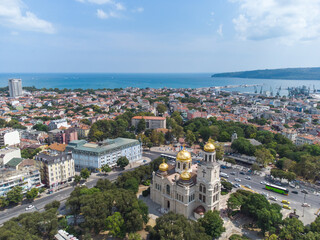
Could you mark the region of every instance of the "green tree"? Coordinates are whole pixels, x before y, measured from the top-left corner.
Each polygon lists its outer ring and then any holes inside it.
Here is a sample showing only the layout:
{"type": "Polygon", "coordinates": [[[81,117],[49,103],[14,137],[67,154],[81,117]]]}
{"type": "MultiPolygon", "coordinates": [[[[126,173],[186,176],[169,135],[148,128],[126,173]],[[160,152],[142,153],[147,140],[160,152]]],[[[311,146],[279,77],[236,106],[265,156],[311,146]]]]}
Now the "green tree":
{"type": "Polygon", "coordinates": [[[186,141],[190,147],[191,146],[192,146],[196,140],[196,138],[192,131],[188,130],[187,129],[186,137],[186,141]]]}
{"type": "Polygon", "coordinates": [[[139,188],[139,183],[137,179],[133,177],[132,177],[128,179],[127,179],[124,184],[124,188],[131,191],[135,193],[137,193],[139,188]]]}
{"type": "Polygon", "coordinates": [[[7,197],[1,196],[0,199],[0,209],[8,206],[9,204],[9,203],[6,198],[7,197]]]}
{"type": "Polygon", "coordinates": [[[116,237],[122,238],[125,236],[125,232],[124,227],[125,229],[125,224],[124,220],[119,212],[115,212],[112,216],[107,217],[107,228],[109,231],[109,235],[116,237]]]}
{"type": "Polygon", "coordinates": [[[130,233],[128,236],[128,240],[142,240],[142,238],[140,234],[136,233],[130,233]]]}
{"type": "Polygon", "coordinates": [[[137,125],[137,129],[136,129],[138,133],[144,132],[146,129],[146,123],[145,119],[142,118],[138,123],[137,125]]]}
{"type": "Polygon", "coordinates": [[[87,168],[85,168],[80,171],[80,175],[82,179],[86,180],[90,177],[91,173],[87,168]]]}
{"type": "Polygon", "coordinates": [[[79,175],[75,175],[74,178],[74,182],[77,184],[79,184],[81,180],[81,176],[79,175]]]}
{"type": "Polygon", "coordinates": [[[156,219],[156,225],[152,228],[151,226],[147,229],[150,234],[150,239],[182,240],[187,239],[195,239],[208,240],[213,238],[205,234],[205,229],[198,223],[190,221],[182,215],[177,214],[170,212],[156,219]]]}
{"type": "Polygon", "coordinates": [[[265,148],[260,148],[262,149],[257,149],[255,152],[255,157],[257,158],[257,162],[263,165],[264,166],[265,166],[270,163],[273,162],[274,158],[274,157],[269,150],[265,148]]]}
{"type": "Polygon", "coordinates": [[[224,189],[228,192],[230,192],[231,191],[233,187],[232,183],[226,181],[222,181],[221,183],[224,189]]]}
{"type": "Polygon", "coordinates": [[[205,233],[213,238],[216,238],[220,237],[222,233],[226,230],[223,226],[223,221],[220,216],[218,211],[207,211],[204,215],[204,217],[200,219],[199,220],[200,225],[205,229],[205,233]]]}
{"type": "Polygon", "coordinates": [[[167,108],[164,104],[158,104],[156,108],[157,112],[160,114],[166,113],[164,112],[168,109],[167,108]]]}
{"type": "Polygon", "coordinates": [[[118,166],[123,169],[129,164],[129,159],[128,161],[127,157],[123,156],[121,157],[117,160],[117,166],[118,166]]]}
{"type": "Polygon", "coordinates": [[[11,204],[17,204],[21,202],[23,198],[22,189],[22,187],[18,186],[16,186],[7,193],[7,200],[9,203],[9,204],[13,203],[11,204]]]}
{"type": "Polygon", "coordinates": [[[214,143],[216,152],[216,159],[218,160],[222,160],[224,156],[224,148],[222,144],[218,143],[214,143]]]}
{"type": "Polygon", "coordinates": [[[45,205],[44,209],[47,211],[51,209],[59,209],[60,205],[60,202],[56,200],[53,201],[45,205]]]}
{"type": "Polygon", "coordinates": [[[296,218],[285,218],[283,222],[282,227],[279,234],[280,239],[290,240],[301,239],[304,232],[304,226],[302,222],[296,218]]]}
{"type": "Polygon", "coordinates": [[[112,169],[111,168],[108,164],[105,164],[105,165],[101,167],[101,169],[106,175],[109,171],[110,173],[112,169]]]}
{"type": "Polygon", "coordinates": [[[39,131],[41,131],[48,132],[49,130],[48,126],[40,123],[39,123],[35,125],[34,124],[33,129],[35,129],[39,131]]]}
{"type": "Polygon", "coordinates": [[[27,199],[31,201],[32,201],[37,197],[39,193],[39,189],[37,188],[32,188],[31,190],[27,191],[26,196],[27,199]]]}

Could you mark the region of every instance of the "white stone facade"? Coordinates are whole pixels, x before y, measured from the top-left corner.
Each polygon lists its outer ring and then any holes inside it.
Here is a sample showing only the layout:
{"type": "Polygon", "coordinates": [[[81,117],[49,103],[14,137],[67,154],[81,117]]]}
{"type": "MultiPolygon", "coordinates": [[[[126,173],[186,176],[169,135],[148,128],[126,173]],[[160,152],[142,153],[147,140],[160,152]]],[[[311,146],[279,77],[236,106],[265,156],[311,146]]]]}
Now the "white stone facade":
{"type": "Polygon", "coordinates": [[[168,171],[164,172],[158,170],[157,172],[153,172],[152,182],[150,186],[150,196],[153,201],[158,204],[167,211],[172,211],[178,214],[181,214],[190,219],[197,219],[203,216],[204,212],[211,210],[219,210],[220,206],[219,205],[221,187],[219,174],[220,170],[220,166],[216,161],[215,152],[204,152],[204,157],[200,164],[193,164],[189,170],[187,165],[185,171],[192,173],[191,174],[191,179],[186,181],[186,180],[181,179],[181,170],[182,164],[178,168],[179,161],[177,161],[175,166],[169,165],[168,171]],[[205,211],[196,211],[202,209],[205,211]]]}

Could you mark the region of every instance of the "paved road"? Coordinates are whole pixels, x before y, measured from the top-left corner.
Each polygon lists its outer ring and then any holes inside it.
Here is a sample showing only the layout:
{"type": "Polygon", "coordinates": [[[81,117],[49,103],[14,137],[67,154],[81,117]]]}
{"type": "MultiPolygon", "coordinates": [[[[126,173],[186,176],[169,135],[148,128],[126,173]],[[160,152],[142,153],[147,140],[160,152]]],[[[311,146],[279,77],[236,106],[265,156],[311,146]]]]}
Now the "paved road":
{"type": "MultiPolygon", "coordinates": [[[[59,211],[63,214],[66,199],[67,199],[73,190],[73,187],[69,187],[58,191],[46,196],[36,200],[32,203],[25,203],[21,205],[10,208],[0,212],[0,225],[7,221],[13,217],[16,217],[23,213],[28,212],[37,211],[43,211],[44,206],[52,201],[57,200],[61,202],[61,205],[59,211]],[[30,204],[34,205],[35,209],[27,211],[24,209],[30,204]]],[[[118,176],[121,173],[128,171],[132,171],[134,168],[128,169],[120,172],[116,172],[112,174],[108,175],[101,174],[92,176],[90,180],[87,181],[86,186],[90,188],[96,185],[98,179],[105,178],[109,179],[110,181],[114,181],[118,176]]],[[[153,160],[158,157],[159,157],[159,153],[150,151],[143,154],[144,157],[147,157],[153,160]]]]}
{"type": "Polygon", "coordinates": [[[270,200],[270,202],[274,202],[279,204],[282,206],[281,200],[289,200],[292,210],[287,210],[283,209],[283,213],[284,215],[288,214],[294,210],[292,209],[297,209],[297,213],[300,217],[299,219],[305,223],[303,224],[308,224],[313,221],[316,217],[315,213],[320,207],[320,196],[317,196],[313,193],[306,194],[306,198],[304,202],[304,199],[305,194],[301,193],[301,189],[296,189],[288,187],[289,191],[289,195],[287,196],[266,190],[264,187],[265,185],[260,183],[263,181],[266,181],[265,178],[259,175],[249,175],[251,177],[251,181],[244,178],[248,175],[244,175],[240,174],[240,170],[238,169],[228,168],[230,169],[221,169],[221,172],[229,174],[228,182],[229,181],[236,183],[235,178],[241,179],[240,185],[250,185],[253,190],[259,193],[266,193],[270,195],[268,197],[273,196],[277,198],[277,201],[270,200]],[[302,208],[301,204],[305,202],[311,205],[311,207],[302,208]],[[294,190],[298,191],[298,195],[291,192],[294,190]],[[231,175],[230,172],[235,172],[235,175],[231,175]],[[303,215],[303,208],[304,210],[304,218],[303,215]]]}

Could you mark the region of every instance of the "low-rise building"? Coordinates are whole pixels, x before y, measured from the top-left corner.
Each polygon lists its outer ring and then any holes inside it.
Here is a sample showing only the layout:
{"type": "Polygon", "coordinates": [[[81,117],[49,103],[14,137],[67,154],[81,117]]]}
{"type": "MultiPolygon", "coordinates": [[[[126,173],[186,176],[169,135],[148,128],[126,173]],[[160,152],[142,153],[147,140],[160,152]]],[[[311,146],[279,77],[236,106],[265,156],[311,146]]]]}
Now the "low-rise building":
{"type": "Polygon", "coordinates": [[[73,128],[68,128],[70,129],[56,129],[49,131],[49,135],[48,140],[49,143],[53,143],[55,142],[63,144],[67,144],[72,141],[77,140],[78,140],[78,135],[77,131],[73,128]]]}
{"type": "Polygon", "coordinates": [[[62,153],[58,154],[50,152],[42,152],[35,156],[35,160],[39,162],[41,166],[41,174],[42,182],[48,187],[54,187],[65,183],[73,178],[75,174],[75,168],[74,161],[72,157],[71,153],[62,153]]]}
{"type": "Polygon", "coordinates": [[[81,140],[70,142],[67,147],[66,151],[72,151],[72,155],[75,162],[76,169],[80,169],[84,168],[95,169],[101,168],[103,165],[107,164],[110,166],[115,166],[118,159],[123,156],[127,157],[130,163],[134,162],[142,158],[142,150],[141,143],[137,140],[133,139],[119,138],[114,139],[107,139],[102,142],[98,143],[89,143],[85,140],[81,140]]]}
{"type": "Polygon", "coordinates": [[[48,126],[50,130],[57,129],[62,128],[60,127],[68,128],[71,126],[69,125],[68,124],[66,119],[59,119],[57,120],[52,120],[49,124],[48,126]]]}
{"type": "Polygon", "coordinates": [[[153,129],[162,128],[166,128],[166,118],[164,117],[145,116],[144,116],[134,116],[131,121],[133,126],[136,128],[141,120],[144,119],[146,123],[146,129],[153,129]]]}
{"type": "Polygon", "coordinates": [[[21,158],[21,152],[19,148],[2,148],[4,149],[0,149],[0,166],[3,165],[7,164],[11,159],[16,158],[21,158]]]}
{"type": "Polygon", "coordinates": [[[14,146],[20,144],[20,139],[19,132],[10,128],[5,128],[7,129],[1,129],[0,132],[0,146],[14,146]]]}
{"type": "Polygon", "coordinates": [[[296,139],[295,144],[297,145],[312,144],[316,141],[316,137],[313,136],[308,134],[301,134],[297,136],[296,139]]]}
{"type": "Polygon", "coordinates": [[[13,168],[0,169],[0,196],[5,196],[8,191],[17,186],[23,187],[22,188],[24,193],[33,188],[42,186],[41,182],[41,178],[39,169],[35,166],[26,166],[20,170],[17,170],[13,168]]]}

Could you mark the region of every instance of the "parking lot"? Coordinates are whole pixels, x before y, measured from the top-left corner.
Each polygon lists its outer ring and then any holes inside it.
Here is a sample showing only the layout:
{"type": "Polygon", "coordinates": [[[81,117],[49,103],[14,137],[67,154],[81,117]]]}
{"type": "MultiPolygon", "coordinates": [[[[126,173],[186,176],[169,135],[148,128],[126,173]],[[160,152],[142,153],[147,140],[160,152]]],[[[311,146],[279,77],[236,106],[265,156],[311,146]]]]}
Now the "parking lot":
{"type": "Polygon", "coordinates": [[[296,214],[299,215],[299,219],[305,224],[309,224],[314,221],[316,217],[315,213],[318,213],[320,206],[320,196],[308,190],[306,194],[300,191],[306,191],[302,189],[297,189],[293,187],[287,186],[282,186],[289,190],[289,194],[287,196],[275,192],[269,191],[265,189],[265,183],[267,182],[264,176],[251,174],[246,168],[238,166],[235,168],[234,166],[229,168],[221,168],[222,177],[228,181],[234,184],[240,184],[239,188],[250,190],[262,194],[267,197],[270,202],[278,203],[280,206],[286,205],[291,208],[291,210],[283,208],[282,212],[285,217],[295,209],[296,209],[296,214]],[[310,207],[302,207],[302,203],[307,203],[310,207]],[[288,203],[282,203],[283,200],[290,202],[288,203]]]}

